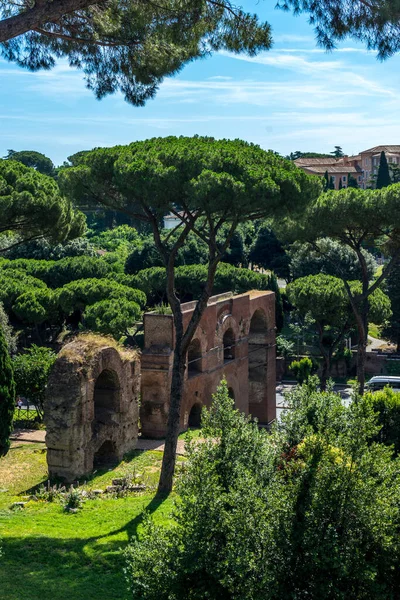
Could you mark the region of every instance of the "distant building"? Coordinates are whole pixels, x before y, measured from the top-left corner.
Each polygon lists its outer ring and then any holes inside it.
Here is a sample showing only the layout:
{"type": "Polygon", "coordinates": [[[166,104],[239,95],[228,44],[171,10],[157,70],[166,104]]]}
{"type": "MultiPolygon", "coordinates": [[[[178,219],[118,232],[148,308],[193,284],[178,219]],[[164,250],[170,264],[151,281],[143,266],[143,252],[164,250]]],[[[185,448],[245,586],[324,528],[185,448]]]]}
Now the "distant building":
{"type": "Polygon", "coordinates": [[[336,190],[340,188],[340,180],[343,188],[348,186],[349,175],[355,178],[359,187],[365,189],[371,186],[371,178],[377,175],[380,160],[381,152],[384,151],[390,168],[391,164],[396,165],[400,165],[400,145],[381,145],[361,152],[355,156],[346,156],[339,158],[332,157],[322,158],[299,158],[294,161],[296,165],[307,173],[322,176],[323,176],[327,170],[329,178],[331,176],[336,190]]]}

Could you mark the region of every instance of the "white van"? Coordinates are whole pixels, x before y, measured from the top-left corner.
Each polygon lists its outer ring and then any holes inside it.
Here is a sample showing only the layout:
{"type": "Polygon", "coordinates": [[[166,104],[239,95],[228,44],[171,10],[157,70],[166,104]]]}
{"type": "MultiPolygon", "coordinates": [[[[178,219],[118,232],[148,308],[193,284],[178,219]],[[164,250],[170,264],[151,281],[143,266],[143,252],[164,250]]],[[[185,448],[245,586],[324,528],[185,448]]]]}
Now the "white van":
{"type": "Polygon", "coordinates": [[[375,376],[370,379],[366,385],[367,391],[373,392],[374,391],[381,390],[387,386],[391,387],[395,392],[400,392],[400,377],[383,375],[381,376],[375,376]]]}

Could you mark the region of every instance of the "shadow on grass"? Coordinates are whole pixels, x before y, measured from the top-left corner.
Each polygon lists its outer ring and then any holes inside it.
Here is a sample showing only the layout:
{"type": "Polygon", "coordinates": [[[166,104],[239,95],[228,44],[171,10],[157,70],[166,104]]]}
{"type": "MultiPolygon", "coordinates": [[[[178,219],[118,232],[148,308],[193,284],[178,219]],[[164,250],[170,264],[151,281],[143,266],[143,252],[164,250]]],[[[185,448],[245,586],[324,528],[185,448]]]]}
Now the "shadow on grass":
{"type": "Polygon", "coordinates": [[[128,600],[128,594],[123,572],[124,562],[123,552],[128,542],[124,540],[109,539],[126,532],[128,539],[136,535],[138,527],[142,522],[145,514],[153,514],[168,497],[155,496],[137,516],[118,529],[96,536],[84,538],[57,538],[45,536],[4,537],[2,545],[3,555],[0,562],[1,600],[109,600],[113,598],[120,600],[128,600]]]}

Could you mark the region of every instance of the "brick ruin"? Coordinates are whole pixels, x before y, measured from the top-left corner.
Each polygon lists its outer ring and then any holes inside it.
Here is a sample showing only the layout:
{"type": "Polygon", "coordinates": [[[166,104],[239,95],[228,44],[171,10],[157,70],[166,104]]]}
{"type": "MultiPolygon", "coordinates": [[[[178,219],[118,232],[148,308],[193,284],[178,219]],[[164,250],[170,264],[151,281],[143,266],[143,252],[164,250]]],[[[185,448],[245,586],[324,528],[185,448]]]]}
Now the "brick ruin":
{"type": "Polygon", "coordinates": [[[117,349],[104,337],[89,335],[79,337],[62,349],[52,370],[46,392],[45,413],[47,456],[49,475],[61,477],[67,481],[71,481],[82,476],[107,463],[120,461],[125,453],[135,448],[138,435],[138,401],[140,389],[140,362],[137,352],[117,349]]]}
{"type": "MultiPolygon", "coordinates": [[[[210,405],[212,396],[223,376],[227,381],[230,393],[238,409],[257,418],[264,425],[276,418],[275,386],[275,294],[268,291],[252,291],[241,295],[225,294],[211,298],[189,349],[180,426],[181,431],[200,424],[201,407],[210,405]]],[[[164,437],[166,432],[173,359],[174,331],[172,315],[145,313],[144,318],[144,348],[141,361],[141,424],[143,435],[151,437],[164,437]]],[[[195,301],[182,305],[184,325],[188,322],[195,307],[195,301]]]]}
{"type": "MultiPolygon", "coordinates": [[[[120,461],[125,453],[135,448],[138,434],[139,391],[141,395],[140,417],[143,436],[162,438],[166,432],[173,359],[174,331],[172,315],[145,313],[144,318],[144,349],[140,359],[138,353],[122,349],[106,338],[90,334],[79,336],[62,349],[52,370],[46,392],[45,413],[47,456],[49,474],[71,481],[91,472],[94,468],[120,461]]],[[[268,291],[253,291],[240,295],[227,294],[211,297],[189,349],[180,426],[181,431],[200,425],[201,407],[210,405],[212,396],[223,377],[227,380],[230,393],[238,409],[257,418],[266,425],[276,417],[275,386],[275,294],[268,291]]],[[[190,318],[196,302],[182,304],[185,325],[190,318]]]]}

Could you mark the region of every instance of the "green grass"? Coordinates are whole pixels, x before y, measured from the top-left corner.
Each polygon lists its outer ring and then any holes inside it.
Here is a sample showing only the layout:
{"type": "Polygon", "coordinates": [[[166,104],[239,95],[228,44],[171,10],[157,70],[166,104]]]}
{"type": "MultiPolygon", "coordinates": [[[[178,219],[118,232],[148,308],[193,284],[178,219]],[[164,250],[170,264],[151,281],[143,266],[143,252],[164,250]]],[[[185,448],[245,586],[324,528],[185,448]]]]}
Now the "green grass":
{"type": "MultiPolygon", "coordinates": [[[[169,523],[173,499],[169,498],[163,501],[154,497],[154,489],[120,498],[107,496],[85,502],[82,509],[76,514],[65,513],[60,502],[28,501],[24,509],[9,509],[12,502],[23,499],[47,479],[45,454],[43,444],[17,444],[12,447],[8,455],[0,460],[0,533],[3,554],[0,559],[0,600],[107,600],[128,600],[123,570],[124,563],[123,552],[129,540],[139,529],[145,512],[153,514],[156,522],[169,523]]],[[[135,474],[150,486],[155,486],[159,473],[162,456],[161,452],[149,451],[132,453],[115,468],[96,473],[83,487],[87,489],[104,488],[116,476],[135,474]]]]}
{"type": "Polygon", "coordinates": [[[179,439],[181,440],[185,440],[189,438],[192,439],[197,439],[202,437],[202,429],[200,428],[191,428],[184,432],[179,435],[179,439]]]}

